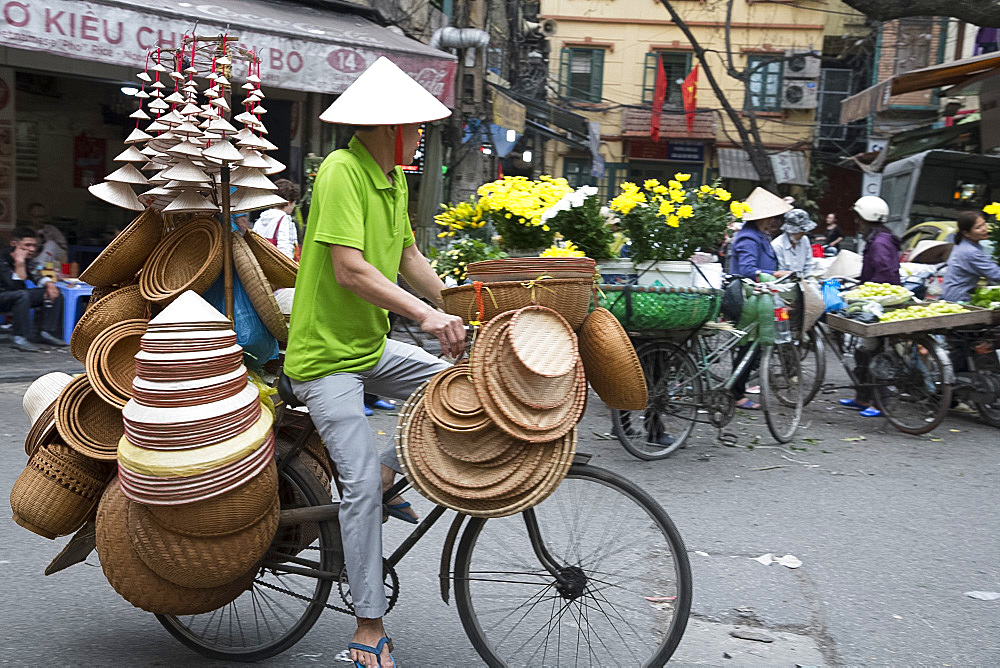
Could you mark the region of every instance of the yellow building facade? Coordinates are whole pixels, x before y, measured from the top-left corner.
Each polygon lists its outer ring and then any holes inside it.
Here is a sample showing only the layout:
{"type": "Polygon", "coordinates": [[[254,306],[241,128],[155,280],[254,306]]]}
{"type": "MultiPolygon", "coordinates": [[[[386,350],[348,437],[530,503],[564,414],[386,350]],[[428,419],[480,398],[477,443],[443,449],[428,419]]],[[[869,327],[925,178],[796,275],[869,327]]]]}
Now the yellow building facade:
{"type": "MultiPolygon", "coordinates": [[[[594,177],[592,156],[556,142],[548,142],[544,170],[568,178],[574,185],[600,184],[610,195],[623,180],[662,179],[678,171],[690,172],[698,183],[723,177],[738,195],[751,188],[755,179],[734,126],[709,84],[703,66],[698,76],[697,111],[690,131],[683,111],[680,83],[698,61],[688,40],[660,2],[649,0],[542,0],[540,16],[556,22],[550,42],[550,102],[600,123],[600,153],[605,162],[603,178],[594,177]],[[657,59],[662,59],[668,83],[659,142],[649,136],[657,59]]],[[[735,0],[728,45],[725,28],[727,3],[720,0],[675,0],[673,4],[704,49],[708,50],[709,66],[728,100],[746,122],[746,110],[754,109],[763,143],[772,156],[779,182],[803,184],[808,174],[808,154],[814,138],[821,59],[803,54],[822,52],[825,27],[830,16],[825,2],[776,2],[735,0]],[[754,68],[749,85],[726,74],[730,58],[735,69],[754,68]]]]}

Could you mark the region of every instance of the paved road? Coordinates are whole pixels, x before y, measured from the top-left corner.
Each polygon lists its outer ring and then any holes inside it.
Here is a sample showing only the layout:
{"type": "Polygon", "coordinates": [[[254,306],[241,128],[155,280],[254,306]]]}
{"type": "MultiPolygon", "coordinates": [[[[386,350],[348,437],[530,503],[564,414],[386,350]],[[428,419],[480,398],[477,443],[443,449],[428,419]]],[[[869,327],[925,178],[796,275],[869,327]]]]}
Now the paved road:
{"type": "MultiPolygon", "coordinates": [[[[631,458],[616,442],[602,437],[609,429],[607,409],[593,400],[581,428],[580,450],[595,453],[595,463],[626,475],[649,490],[668,511],[683,534],[694,569],[695,589],[692,623],[675,657],[676,665],[883,665],[887,664],[988,665],[1000,664],[1000,601],[982,602],[963,595],[970,590],[1000,591],[1000,513],[997,509],[1000,444],[995,430],[955,415],[932,434],[915,438],[833,407],[827,394],[809,407],[800,439],[789,448],[775,447],[759,415],[743,414],[737,419],[738,447],[723,447],[706,431],[670,460],[648,463],[631,458]],[[797,556],[803,565],[795,570],[752,560],[766,553],[797,556]],[[772,638],[771,644],[735,639],[728,632],[737,628],[753,630],[772,638]]],[[[132,608],[109,587],[95,558],[47,579],[41,571],[63,543],[44,540],[14,525],[6,516],[0,520],[0,664],[202,665],[207,663],[175,642],[150,615],[132,608]]],[[[436,567],[445,526],[439,526],[401,563],[402,597],[388,621],[403,666],[468,666],[481,664],[463,632],[456,611],[439,599],[436,567]]],[[[0,383],[0,487],[8,490],[25,463],[21,442],[28,426],[19,402],[26,383],[0,383]]],[[[351,621],[329,612],[299,645],[266,665],[332,664],[350,637],[351,621]]],[[[394,417],[382,415],[374,420],[377,429],[390,433],[394,417]]],[[[401,523],[390,522],[390,541],[403,534],[401,523]]],[[[409,494],[422,513],[430,504],[409,494]]]]}

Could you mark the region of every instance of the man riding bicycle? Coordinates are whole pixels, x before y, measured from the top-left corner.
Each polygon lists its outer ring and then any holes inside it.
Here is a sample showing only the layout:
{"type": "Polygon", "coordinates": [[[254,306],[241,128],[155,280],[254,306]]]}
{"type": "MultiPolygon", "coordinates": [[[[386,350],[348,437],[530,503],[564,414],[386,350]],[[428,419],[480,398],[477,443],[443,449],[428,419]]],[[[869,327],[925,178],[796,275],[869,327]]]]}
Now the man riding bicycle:
{"type": "MultiPolygon", "coordinates": [[[[364,410],[364,392],[403,399],[447,364],[418,347],[387,339],[389,310],[418,322],[422,330],[437,337],[444,352],[455,357],[464,351],[465,333],[461,318],[445,314],[395,285],[398,272],[421,297],[440,305],[443,284],[415,245],[407,214],[408,189],[401,165],[411,164],[419,139],[419,125],[451,115],[448,109],[388,59],[379,58],[319,118],[326,122],[353,126],[355,133],[348,147],[329,154],[317,172],[297,281],[284,369],[296,396],[307,405],[311,417],[335,464],[341,491],[339,520],[357,627],[349,648],[355,664],[369,668],[395,666],[382,620],[387,606],[383,583],[382,536],[382,492],[390,487],[399,468],[393,447],[379,455],[364,410]]],[[[416,523],[416,516],[406,503],[396,498],[386,511],[395,517],[416,523]]]]}

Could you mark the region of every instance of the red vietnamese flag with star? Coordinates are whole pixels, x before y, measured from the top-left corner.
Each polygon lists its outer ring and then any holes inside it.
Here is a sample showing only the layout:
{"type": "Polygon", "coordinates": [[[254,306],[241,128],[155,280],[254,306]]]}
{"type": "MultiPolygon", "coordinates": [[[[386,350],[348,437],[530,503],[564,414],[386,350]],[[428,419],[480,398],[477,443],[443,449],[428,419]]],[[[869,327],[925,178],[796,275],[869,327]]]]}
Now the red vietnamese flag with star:
{"type": "Polygon", "coordinates": [[[660,137],[660,131],[662,110],[666,95],[667,87],[667,81],[662,59],[658,57],[653,99],[651,113],[650,136],[653,142],[658,142],[660,137]]]}
{"type": "Polygon", "coordinates": [[[686,116],[687,126],[689,134],[693,132],[693,128],[697,106],[697,85],[699,65],[695,65],[684,80],[682,84],[682,97],[683,105],[686,116]]]}

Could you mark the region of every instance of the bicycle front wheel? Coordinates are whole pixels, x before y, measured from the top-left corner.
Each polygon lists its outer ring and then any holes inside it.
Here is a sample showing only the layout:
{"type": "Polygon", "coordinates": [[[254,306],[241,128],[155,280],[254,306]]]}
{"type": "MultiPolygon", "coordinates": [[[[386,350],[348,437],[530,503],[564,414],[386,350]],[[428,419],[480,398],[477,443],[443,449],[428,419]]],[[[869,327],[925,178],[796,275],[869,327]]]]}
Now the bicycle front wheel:
{"type": "MultiPolygon", "coordinates": [[[[332,587],[332,580],[285,572],[280,567],[270,568],[261,566],[250,589],[230,604],[209,613],[182,617],[156,614],[157,619],[177,640],[198,653],[216,660],[254,662],[272,657],[290,648],[308,632],[323,612],[332,587]]],[[[343,562],[340,535],[333,521],[280,527],[264,562],[290,563],[338,574],[343,562]]],[[[297,458],[290,461],[279,477],[279,495],[283,507],[315,506],[330,502],[330,493],[302,459],[297,458]]]]}
{"type": "Polygon", "coordinates": [[[761,358],[761,406],[769,430],[776,440],[782,443],[789,442],[794,436],[800,423],[806,390],[805,386],[806,380],[802,371],[799,347],[793,343],[784,343],[765,347],[761,358]]]}
{"type": "Polygon", "coordinates": [[[662,507],[645,492],[616,474],[588,465],[573,465],[566,479],[548,499],[525,513],[498,519],[473,519],[464,532],[457,555],[454,575],[457,607],[466,633],[488,666],[663,666],[676,648],[684,631],[690,610],[692,588],[690,566],[681,536],[662,507]],[[559,581],[541,563],[534,548],[542,542],[563,576],[559,581]],[[538,531],[535,543],[529,533],[535,519],[538,531]]]}
{"type": "Polygon", "coordinates": [[[877,385],[874,394],[875,404],[889,422],[900,431],[911,434],[921,434],[932,430],[940,424],[950,408],[952,386],[946,379],[945,369],[950,367],[951,363],[943,346],[938,345],[931,336],[917,335],[910,339],[892,340],[886,342],[882,351],[873,357],[870,366],[870,372],[877,385]]]}
{"type": "Polygon", "coordinates": [[[686,352],[677,346],[666,342],[655,342],[640,347],[637,353],[646,381],[648,392],[648,405],[644,410],[628,411],[612,410],[613,432],[628,452],[639,459],[654,460],[665,458],[680,448],[693,430],[701,397],[701,381],[694,363],[686,352]]]}

